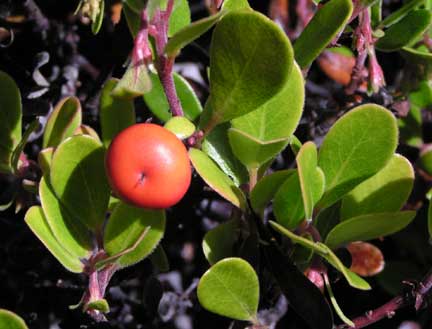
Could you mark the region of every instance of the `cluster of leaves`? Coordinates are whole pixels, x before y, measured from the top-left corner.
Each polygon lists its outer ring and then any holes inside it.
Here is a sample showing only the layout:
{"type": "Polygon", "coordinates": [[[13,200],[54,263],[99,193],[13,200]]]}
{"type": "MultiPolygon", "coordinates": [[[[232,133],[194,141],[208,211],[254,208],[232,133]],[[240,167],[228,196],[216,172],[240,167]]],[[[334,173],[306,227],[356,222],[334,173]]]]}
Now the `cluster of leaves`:
{"type": "MultiPolygon", "coordinates": [[[[149,256],[162,268],[167,260],[159,244],[165,232],[165,211],[136,208],[113,197],[104,170],[105,151],[116,134],[136,122],[133,98],[142,97],[154,116],[181,139],[190,144],[189,156],[194,169],[204,182],[232,206],[231,219],[211,230],[204,237],[202,249],[211,267],[201,278],[197,293],[201,305],[209,311],[238,320],[248,321],[254,326],[264,325],[257,314],[260,296],[257,272],[270,274],[294,309],[311,328],[332,328],[334,322],[332,312],[320,288],[326,287],[330,301],[342,321],[352,326],[353,322],[344,315],[333,295],[327,269],[332,266],[352,287],[362,290],[372,289],[363,277],[378,272],[376,268],[348,268],[335,252],[346,247],[354,255],[352,245],[392,234],[405,228],[415,217],[415,211],[402,210],[413,188],[414,172],[411,163],[396,151],[401,126],[403,140],[407,141],[405,133],[415,133],[409,117],[430,104],[428,73],[430,51],[417,43],[432,22],[429,9],[423,1],[412,0],[382,21],[379,1],[360,2],[361,10],[371,10],[376,48],[382,51],[402,51],[410,60],[409,73],[418,83],[407,86],[411,107],[409,116],[399,122],[390,110],[378,105],[366,104],[353,108],[337,120],[319,146],[311,141],[302,144],[294,135],[303,113],[305,98],[304,72],[338,35],[349,30],[348,23],[356,9],[350,0],[330,0],[319,9],[292,46],[286,34],[270,19],[252,10],[246,0],[225,0],[220,12],[207,18],[191,23],[187,0],[176,0],[170,15],[163,53],[152,50],[156,68],[131,64],[122,79],[108,81],[101,92],[99,111],[101,134],[82,123],[82,112],[79,100],[73,97],[61,100],[52,112],[44,128],[42,146],[38,161],[40,176],[31,183],[41,203],[28,209],[25,218],[27,225],[66,269],[89,276],[90,288],[97,282],[97,288],[86,291],[79,305],[96,319],[103,319],[109,308],[104,293],[110,278],[116,271],[136,263],[149,256]],[[178,74],[173,75],[174,86],[185,116],[172,116],[171,101],[160,73],[161,59],[173,62],[182,49],[213,27],[208,75],[211,93],[203,106],[187,81],[178,74]],[[287,146],[295,156],[295,167],[274,172],[268,170],[275,159],[287,146]],[[315,273],[318,279],[311,283],[311,274],[315,273]]],[[[21,138],[22,109],[19,90],[11,78],[1,72],[0,123],[0,171],[19,178],[26,165],[19,158],[29,137],[38,127],[37,121],[29,126],[21,138]]],[[[156,1],[125,0],[123,10],[133,37],[142,33],[144,8],[149,22],[160,19],[170,0],[156,1]]],[[[92,30],[96,33],[102,24],[104,1],[82,0],[79,9],[93,21],[92,30]]]]}

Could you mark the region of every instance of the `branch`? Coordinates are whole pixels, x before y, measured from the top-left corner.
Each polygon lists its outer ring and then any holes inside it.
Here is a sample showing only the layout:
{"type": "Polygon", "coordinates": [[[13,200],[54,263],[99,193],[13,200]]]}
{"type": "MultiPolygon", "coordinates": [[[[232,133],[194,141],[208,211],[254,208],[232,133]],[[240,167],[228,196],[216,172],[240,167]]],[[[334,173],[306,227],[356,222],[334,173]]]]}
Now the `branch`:
{"type": "Polygon", "coordinates": [[[428,306],[432,287],[432,268],[419,284],[407,294],[403,294],[392,299],[390,301],[374,310],[369,310],[365,315],[352,319],[356,327],[350,327],[345,324],[336,327],[336,329],[363,328],[375,323],[385,318],[389,318],[393,316],[397,310],[407,307],[414,307],[417,311],[428,306]]]}

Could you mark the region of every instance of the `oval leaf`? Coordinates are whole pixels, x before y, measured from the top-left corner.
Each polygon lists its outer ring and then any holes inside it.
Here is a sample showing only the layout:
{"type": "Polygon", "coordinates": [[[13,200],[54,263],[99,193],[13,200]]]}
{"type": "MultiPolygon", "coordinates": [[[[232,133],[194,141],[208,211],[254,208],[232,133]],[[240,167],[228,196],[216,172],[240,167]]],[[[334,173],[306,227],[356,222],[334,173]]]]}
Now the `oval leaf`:
{"type": "Polygon", "coordinates": [[[14,80],[4,72],[0,71],[0,91],[1,89],[0,98],[0,172],[12,173],[11,160],[12,152],[21,140],[22,118],[22,111],[21,94],[14,80]]]}
{"type": "Polygon", "coordinates": [[[225,258],[232,257],[234,253],[233,250],[234,243],[236,243],[239,232],[239,222],[235,220],[231,220],[220,224],[215,228],[207,232],[204,237],[202,244],[202,248],[205,256],[208,261],[212,265],[225,258]]]}
{"type": "Polygon", "coordinates": [[[426,9],[412,10],[410,13],[397,23],[393,25],[385,31],[385,35],[377,41],[375,45],[377,49],[388,52],[395,51],[411,44],[417,40],[432,23],[432,14],[426,9]]]}
{"type": "Polygon", "coordinates": [[[315,14],[294,44],[295,59],[302,69],[303,68],[308,67],[318,56],[338,33],[342,31],[351,15],[353,9],[352,0],[331,0],[319,9],[315,14]]]}
{"type": "Polygon", "coordinates": [[[11,312],[3,309],[0,309],[0,328],[3,329],[28,329],[23,319],[14,313],[11,312]]]}
{"type": "Polygon", "coordinates": [[[49,117],[43,135],[43,148],[52,147],[56,147],[65,139],[72,136],[77,128],[81,125],[82,115],[82,111],[80,101],[75,97],[67,97],[59,102],[49,117]]]}
{"type": "Polygon", "coordinates": [[[152,89],[152,84],[147,67],[145,64],[135,66],[131,64],[127,69],[123,76],[112,91],[111,94],[115,97],[127,100],[130,100],[143,95],[148,92],[152,89]]]}
{"type": "Polygon", "coordinates": [[[172,132],[180,139],[185,139],[193,135],[195,131],[196,128],[194,124],[184,117],[176,116],[177,117],[173,117],[167,121],[164,127],[172,132]]]}
{"type": "Polygon", "coordinates": [[[359,185],[342,199],[341,212],[341,218],[342,220],[360,215],[367,214],[385,212],[394,212],[400,210],[407,200],[411,192],[414,181],[414,172],[410,162],[403,156],[395,154],[386,166],[376,174],[359,185]]]}
{"type": "Polygon", "coordinates": [[[191,148],[189,152],[190,159],[195,169],[207,184],[219,194],[226,199],[239,208],[244,209],[245,205],[245,197],[243,193],[233,182],[230,178],[223,173],[211,159],[203,152],[197,149],[191,148]]]}
{"type": "Polygon", "coordinates": [[[100,107],[99,111],[102,134],[102,140],[105,147],[108,147],[114,137],[121,131],[135,123],[135,113],[133,101],[120,99],[112,97],[111,93],[118,83],[118,79],[110,79],[103,87],[100,98],[100,107]]]}
{"type": "Polygon", "coordinates": [[[355,241],[365,241],[392,234],[401,230],[409,224],[414,218],[417,212],[413,211],[404,211],[402,212],[393,212],[364,215],[358,216],[347,220],[335,226],[328,234],[325,242],[332,250],[347,243],[355,241]]]}
{"type": "Polygon", "coordinates": [[[90,230],[96,231],[101,230],[105,217],[105,213],[107,209],[109,200],[110,190],[104,168],[104,162],[105,154],[103,146],[96,141],[91,137],[84,135],[72,137],[60,144],[54,154],[50,174],[50,182],[53,189],[59,200],[69,211],[75,218],[79,218],[83,224],[87,226],[90,230]]]}
{"type": "Polygon", "coordinates": [[[25,216],[25,221],[29,227],[32,231],[52,254],[65,268],[72,272],[76,273],[80,273],[83,271],[84,267],[78,258],[73,256],[65,249],[61,246],[53,234],[43,213],[42,208],[37,206],[32,206],[27,212],[25,216]]]}
{"type": "Polygon", "coordinates": [[[197,293],[200,304],[206,309],[214,313],[234,319],[247,321],[256,322],[256,317],[259,299],[259,285],[258,278],[254,270],[249,263],[239,258],[228,258],[218,262],[209,269],[201,278],[198,287],[197,293]]]}
{"type": "Polygon", "coordinates": [[[324,171],[326,182],[326,191],[318,206],[323,207],[329,206],[338,200],[360,183],[373,175],[383,168],[391,158],[397,146],[398,134],[396,121],[392,113],[384,108],[377,105],[367,104],[353,109],[337,121],[325,137],[319,153],[319,167],[324,171]]]}
{"type": "Polygon", "coordinates": [[[256,109],[265,103],[271,98],[281,91],[287,80],[293,64],[292,48],[288,39],[281,29],[265,16],[256,12],[247,10],[230,12],[223,17],[213,32],[210,60],[210,76],[211,115],[204,116],[210,120],[201,126],[213,126],[240,116],[256,109]]]}
{"type": "Polygon", "coordinates": [[[165,228],[165,212],[162,210],[153,210],[134,207],[120,202],[115,208],[110,217],[106,226],[104,236],[104,247],[109,256],[114,256],[123,252],[134,245],[146,229],[148,230],[144,237],[135,249],[118,258],[117,263],[122,267],[130,266],[142,260],[155,250],[164,234],[165,228]]]}

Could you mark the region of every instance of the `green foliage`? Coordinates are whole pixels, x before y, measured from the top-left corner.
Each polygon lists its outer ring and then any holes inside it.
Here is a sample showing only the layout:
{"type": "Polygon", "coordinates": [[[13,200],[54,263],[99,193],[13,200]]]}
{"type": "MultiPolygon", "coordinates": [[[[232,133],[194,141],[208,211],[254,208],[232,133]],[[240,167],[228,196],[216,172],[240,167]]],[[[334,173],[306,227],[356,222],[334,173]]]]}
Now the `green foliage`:
{"type": "Polygon", "coordinates": [[[395,154],[391,159],[386,166],[373,176],[360,184],[342,199],[341,214],[341,220],[361,215],[384,212],[392,212],[400,210],[407,200],[411,192],[414,181],[414,171],[409,161],[401,155],[395,154]]]}
{"type": "Polygon", "coordinates": [[[338,33],[343,30],[351,15],[353,8],[352,1],[348,0],[331,0],[318,10],[294,44],[295,59],[302,69],[310,66],[313,61],[325,48],[338,33]]]}
{"type": "Polygon", "coordinates": [[[143,95],[148,92],[152,89],[152,84],[151,79],[146,65],[142,64],[137,66],[130,64],[123,76],[119,81],[115,87],[111,92],[111,96],[127,100],[131,100],[135,98],[143,95]]]}
{"type": "Polygon", "coordinates": [[[107,313],[111,310],[110,309],[108,302],[104,299],[101,299],[97,300],[91,301],[84,306],[84,311],[91,309],[92,310],[97,310],[103,313],[107,313]]]}
{"type": "Polygon", "coordinates": [[[80,101],[75,97],[67,97],[59,102],[49,117],[43,135],[43,148],[52,147],[56,147],[65,139],[72,136],[77,128],[82,124],[82,111],[80,101]]]}
{"type": "Polygon", "coordinates": [[[104,168],[105,151],[103,146],[92,138],[85,135],[71,137],[58,146],[53,156],[50,174],[50,183],[56,195],[60,201],[71,214],[80,221],[92,231],[100,231],[103,225],[105,218],[105,213],[108,205],[110,190],[104,168]]]}
{"type": "Polygon", "coordinates": [[[388,212],[363,215],[357,216],[346,220],[335,226],[328,234],[325,243],[332,249],[353,241],[364,241],[373,239],[392,234],[399,231],[408,225],[414,218],[416,214],[415,211],[404,211],[400,212],[388,212]]]}
{"type": "Polygon", "coordinates": [[[12,172],[12,167],[11,160],[12,154],[21,139],[21,133],[22,125],[21,121],[22,117],[22,113],[21,94],[16,84],[12,78],[4,72],[0,71],[0,88],[1,92],[0,103],[0,172],[12,172]]]}
{"type": "Polygon", "coordinates": [[[251,9],[250,4],[249,6],[248,0],[224,0],[222,7],[222,10],[234,10],[247,9],[251,9]]]}
{"type": "Polygon", "coordinates": [[[133,250],[129,251],[117,259],[116,262],[120,267],[124,267],[132,265],[140,261],[152,253],[159,243],[163,236],[165,229],[165,214],[163,210],[153,210],[134,207],[121,202],[114,208],[105,229],[104,238],[104,247],[109,256],[115,256],[132,247],[140,238],[146,230],[148,230],[144,237],[133,250]]]}
{"type": "Polygon", "coordinates": [[[426,1],[424,0],[411,0],[406,2],[404,2],[406,3],[397,10],[393,12],[389,15],[381,22],[380,21],[379,28],[381,28],[388,27],[398,22],[408,14],[415,8],[421,5],[426,1]]]}
{"type": "Polygon", "coordinates": [[[35,119],[32,123],[30,123],[23,135],[20,141],[14,150],[12,154],[11,159],[12,168],[14,173],[18,173],[18,170],[20,166],[20,157],[26,145],[31,134],[37,130],[40,126],[39,119],[35,119]]]}
{"type": "Polygon", "coordinates": [[[201,122],[201,127],[213,126],[220,123],[228,121],[252,111],[264,104],[281,90],[287,81],[292,67],[293,59],[292,49],[288,39],[277,25],[261,14],[249,10],[230,12],[224,16],[214,30],[211,47],[210,64],[210,107],[206,107],[206,111],[211,111],[211,116],[208,112],[204,116],[208,122],[201,122]],[[261,60],[266,57],[266,61],[261,60]]]}
{"type": "Polygon", "coordinates": [[[420,9],[411,11],[403,18],[401,20],[390,27],[385,31],[385,35],[376,42],[376,48],[382,51],[394,51],[413,44],[422,35],[432,22],[432,14],[428,11],[430,10],[420,9]]]}
{"type": "Polygon", "coordinates": [[[23,319],[17,315],[16,314],[4,309],[0,309],[0,329],[28,329],[28,328],[23,319]]]}
{"type": "Polygon", "coordinates": [[[194,124],[184,117],[177,116],[172,118],[168,120],[164,126],[164,127],[172,132],[180,139],[185,139],[193,135],[195,131],[196,128],[194,124]]]}
{"type": "Polygon", "coordinates": [[[104,86],[101,93],[99,111],[102,134],[102,140],[105,147],[108,147],[112,140],[119,132],[135,123],[135,111],[133,101],[116,98],[111,95],[112,90],[117,86],[118,80],[114,79],[110,79],[104,86]]]}
{"type": "Polygon", "coordinates": [[[197,294],[201,305],[208,310],[217,314],[239,320],[255,322],[257,313],[259,298],[259,287],[258,278],[254,270],[249,263],[239,258],[228,258],[218,262],[209,269],[201,278],[198,287],[197,294]]]}
{"type": "Polygon", "coordinates": [[[206,233],[203,240],[202,244],[202,248],[205,256],[211,265],[213,265],[222,259],[234,256],[233,253],[233,248],[238,236],[239,232],[239,222],[235,220],[231,220],[220,224],[215,228],[206,233]]]}
{"type": "Polygon", "coordinates": [[[327,134],[320,149],[318,166],[323,170],[326,180],[326,191],[319,204],[321,208],[329,206],[338,200],[360,183],[373,175],[383,168],[391,158],[396,149],[398,136],[398,132],[395,117],[387,110],[377,105],[368,104],[357,107],[346,114],[336,122],[327,134]]]}
{"type": "MultiPolygon", "coordinates": [[[[172,116],[169,104],[164,91],[163,87],[157,74],[149,71],[152,86],[151,90],[143,95],[145,102],[154,115],[160,120],[164,122],[168,121],[172,116]]],[[[178,74],[174,72],[174,82],[177,94],[183,109],[186,118],[192,121],[196,120],[203,110],[200,102],[194,91],[186,79],[185,79],[178,74]]]]}
{"type": "Polygon", "coordinates": [[[191,20],[191,15],[188,0],[175,0],[173,10],[170,17],[169,21],[168,36],[171,37],[182,29],[190,24],[191,20]]]}
{"type": "Polygon", "coordinates": [[[203,152],[197,149],[191,148],[189,152],[190,159],[196,171],[206,183],[220,195],[237,207],[241,209],[245,209],[245,197],[242,191],[236,186],[232,180],[221,171],[213,160],[203,152]]]}

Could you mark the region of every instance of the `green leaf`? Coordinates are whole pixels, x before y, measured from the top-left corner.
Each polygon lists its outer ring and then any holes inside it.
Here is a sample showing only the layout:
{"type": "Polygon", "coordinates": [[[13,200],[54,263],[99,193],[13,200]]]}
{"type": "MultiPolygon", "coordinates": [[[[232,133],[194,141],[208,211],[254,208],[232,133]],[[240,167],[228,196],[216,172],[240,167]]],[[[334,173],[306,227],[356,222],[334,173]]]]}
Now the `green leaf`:
{"type": "Polygon", "coordinates": [[[91,310],[95,310],[99,311],[103,313],[108,313],[110,312],[110,308],[108,302],[104,299],[98,299],[100,300],[96,300],[88,302],[84,307],[84,311],[91,310]]]}
{"type": "Polygon", "coordinates": [[[225,122],[255,110],[281,91],[287,80],[293,64],[292,48],[289,41],[283,31],[274,23],[262,14],[248,10],[246,11],[234,11],[225,15],[217,25],[213,33],[210,60],[210,82],[211,106],[207,108],[212,113],[205,115],[209,122],[202,123],[203,128],[225,122]]]}
{"type": "Polygon", "coordinates": [[[429,10],[422,9],[418,10],[413,10],[406,16],[397,23],[393,25],[385,31],[385,35],[377,41],[375,45],[378,50],[389,52],[398,50],[415,42],[424,32],[428,28],[432,22],[432,15],[429,10]]]}
{"type": "Polygon", "coordinates": [[[169,261],[164,249],[161,244],[158,244],[157,246],[152,253],[148,256],[154,267],[155,267],[161,272],[168,272],[170,269],[169,261]]]}
{"type": "Polygon", "coordinates": [[[165,212],[162,210],[153,210],[134,207],[121,202],[116,206],[109,219],[106,226],[104,236],[104,247],[109,256],[114,256],[133,246],[145,230],[149,229],[143,240],[138,245],[134,250],[124,255],[116,261],[122,267],[130,266],[142,260],[152,253],[164,235],[165,227],[165,212]]]}
{"type": "Polygon", "coordinates": [[[225,0],[222,7],[222,10],[233,10],[248,9],[252,9],[249,4],[248,1],[249,0],[225,0]]]}
{"type": "Polygon", "coordinates": [[[367,214],[385,212],[394,212],[400,210],[407,200],[411,192],[414,181],[414,172],[410,162],[403,156],[395,154],[384,168],[380,170],[377,174],[366,180],[359,185],[342,199],[341,214],[342,220],[360,215],[367,214]]]}
{"type": "Polygon", "coordinates": [[[326,240],[325,239],[332,228],[339,224],[340,220],[340,201],[331,206],[320,211],[314,220],[315,228],[319,231],[322,240],[326,240]]]}
{"type": "Polygon", "coordinates": [[[99,111],[102,134],[102,140],[105,147],[108,147],[114,137],[121,131],[135,123],[135,113],[133,101],[129,100],[120,99],[112,97],[111,93],[118,83],[118,79],[110,79],[103,87],[100,98],[100,107],[99,111]]]}
{"type": "Polygon", "coordinates": [[[316,59],[339,32],[343,30],[352,14],[353,6],[351,0],[330,0],[318,10],[294,44],[294,49],[295,59],[302,69],[310,66],[314,59],[316,59]]]}
{"type": "Polygon", "coordinates": [[[214,265],[204,274],[200,280],[197,291],[198,299],[201,305],[206,309],[214,313],[234,319],[255,322],[257,313],[259,298],[259,285],[258,278],[254,270],[249,263],[239,258],[228,258],[218,262],[214,265]]]}
{"type": "Polygon", "coordinates": [[[236,186],[232,180],[221,171],[213,160],[203,152],[197,149],[191,148],[189,152],[190,159],[196,171],[208,185],[220,195],[237,207],[241,209],[245,209],[245,197],[242,191],[236,186]]]}
{"type": "Polygon", "coordinates": [[[0,71],[0,149],[0,172],[12,173],[11,158],[13,151],[17,146],[21,139],[22,112],[21,95],[19,90],[16,84],[12,78],[4,72],[0,71]]]}
{"type": "Polygon", "coordinates": [[[38,118],[33,121],[33,122],[29,124],[19,143],[13,152],[11,157],[12,167],[14,172],[17,173],[19,168],[19,160],[22,153],[23,152],[26,145],[31,134],[38,129],[40,125],[39,120],[38,118]]]}
{"type": "Polygon", "coordinates": [[[111,95],[115,97],[127,100],[131,100],[135,98],[143,95],[148,92],[152,89],[152,84],[147,67],[147,66],[143,64],[136,66],[135,67],[132,63],[127,69],[123,76],[112,91],[111,95]]]}
{"type": "Polygon", "coordinates": [[[427,150],[422,151],[420,155],[419,162],[420,167],[430,175],[432,174],[432,150],[425,149],[427,150]]]}
{"type": "Polygon", "coordinates": [[[366,104],[353,109],[338,120],[329,131],[323,141],[319,154],[319,167],[323,170],[326,180],[326,191],[319,204],[321,208],[329,206],[338,200],[360,183],[373,175],[383,168],[391,158],[396,149],[398,137],[396,120],[391,112],[380,106],[371,104],[366,104]]]}
{"type": "Polygon", "coordinates": [[[411,103],[411,106],[407,116],[399,119],[398,124],[400,131],[400,137],[402,141],[411,146],[415,147],[419,147],[423,144],[422,135],[422,117],[421,108],[415,104],[411,103]]]}
{"type": "Polygon", "coordinates": [[[232,179],[237,187],[248,181],[248,174],[246,169],[239,160],[235,157],[229,144],[228,135],[229,123],[224,123],[213,129],[207,136],[202,145],[202,150],[215,161],[225,174],[232,178],[232,179]]]}
{"type": "Polygon", "coordinates": [[[429,235],[431,238],[432,240],[432,203],[430,198],[429,198],[428,215],[428,229],[429,235]]]}
{"type": "Polygon", "coordinates": [[[23,319],[14,313],[4,309],[0,309],[0,329],[28,329],[23,319]]]}
{"type": "Polygon", "coordinates": [[[234,256],[233,247],[238,238],[239,232],[239,222],[235,220],[231,220],[220,224],[215,228],[207,232],[204,237],[202,244],[202,248],[205,256],[208,261],[212,265],[225,258],[234,256]]]}
{"type": "Polygon", "coordinates": [[[367,290],[371,289],[370,285],[363,279],[351,271],[347,269],[339,259],[328,246],[320,242],[315,242],[303,237],[297,235],[293,233],[287,229],[273,221],[269,221],[270,225],[276,230],[280,233],[286,236],[296,243],[300,244],[304,247],[312,250],[329,262],[335,268],[342,273],[350,285],[355,288],[363,290],[367,290]]]}
{"type": "Polygon", "coordinates": [[[294,174],[289,177],[277,191],[273,203],[273,211],[276,218],[279,223],[288,228],[296,228],[305,217],[303,201],[302,200],[302,195],[299,177],[297,170],[294,174]]]}
{"type": "Polygon", "coordinates": [[[102,143],[101,139],[99,137],[98,133],[91,127],[87,125],[81,124],[74,132],[74,136],[77,135],[86,135],[91,137],[97,141],[97,142],[102,143]]]}
{"type": "Polygon", "coordinates": [[[198,38],[216,24],[219,20],[219,19],[226,13],[222,11],[214,15],[196,21],[180,30],[172,36],[172,38],[168,40],[168,42],[165,48],[165,52],[168,57],[176,57],[180,53],[181,49],[192,42],[198,38]]]}
{"type": "Polygon", "coordinates": [[[347,317],[345,315],[341,309],[333,293],[327,274],[323,274],[325,285],[334,309],[338,315],[341,320],[346,324],[351,327],[355,327],[355,324],[347,317]]]}
{"type": "Polygon", "coordinates": [[[403,18],[415,8],[419,6],[424,3],[424,0],[412,0],[407,2],[401,7],[390,15],[385,18],[379,25],[378,28],[382,28],[391,26],[399,21],[403,18]]]}
{"type": "Polygon", "coordinates": [[[419,107],[422,108],[428,107],[428,106],[432,105],[432,86],[431,81],[425,80],[427,81],[421,81],[418,86],[419,87],[415,90],[410,92],[408,96],[410,104],[414,104],[419,107]]]}
{"type": "Polygon", "coordinates": [[[72,272],[77,273],[81,273],[84,269],[83,265],[78,258],[73,256],[65,249],[61,246],[54,236],[48,224],[41,207],[37,206],[32,206],[27,212],[25,216],[25,221],[29,227],[33,232],[45,246],[62,265],[67,269],[72,272]]]}
{"type": "Polygon", "coordinates": [[[75,97],[68,97],[61,100],[50,115],[44,130],[43,139],[43,148],[52,147],[56,147],[65,139],[72,136],[77,128],[81,125],[82,115],[82,111],[80,101],[75,97]]]}
{"type": "MultiPolygon", "coordinates": [[[[122,11],[125,17],[129,29],[134,39],[136,37],[140,29],[141,22],[140,20],[140,16],[138,15],[139,11],[138,12],[134,12],[134,11],[130,5],[127,5],[123,6],[122,11]]],[[[129,0],[127,4],[129,4],[129,0]]]]}
{"type": "Polygon", "coordinates": [[[362,215],[346,220],[335,226],[328,234],[325,243],[332,249],[336,248],[347,243],[355,241],[365,241],[392,234],[404,228],[414,219],[416,212],[414,211],[403,211],[401,212],[391,212],[362,215]]]}
{"type": "Polygon", "coordinates": [[[87,258],[90,254],[93,248],[92,240],[88,230],[80,220],[71,216],[71,215],[60,202],[55,195],[50,186],[46,182],[45,178],[42,178],[39,184],[39,194],[46,221],[50,228],[54,236],[62,247],[72,255],[78,258],[87,258]]]}
{"type": "Polygon", "coordinates": [[[93,231],[97,231],[101,229],[103,225],[109,200],[110,190],[104,168],[104,162],[105,156],[104,147],[91,137],[84,135],[72,137],[60,144],[54,154],[50,174],[50,182],[53,189],[60,201],[70,212],[75,218],[79,218],[83,224],[93,231]]]}
{"type": "Polygon", "coordinates": [[[105,4],[105,0],[99,0],[99,11],[92,23],[91,30],[92,28],[92,33],[96,35],[99,31],[102,25],[104,17],[105,4]]]}
{"type": "Polygon", "coordinates": [[[172,37],[176,33],[191,23],[191,15],[188,0],[174,0],[174,5],[173,10],[170,16],[169,22],[168,33],[168,37],[172,37]]]}
{"type": "Polygon", "coordinates": [[[304,80],[300,68],[295,64],[283,89],[276,95],[257,109],[244,115],[232,120],[232,127],[245,133],[253,137],[262,142],[270,142],[278,140],[290,138],[295,130],[300,120],[304,106],[305,94],[304,80]]]}
{"type": "MultiPolygon", "coordinates": [[[[154,115],[160,120],[164,122],[168,121],[172,116],[165,92],[157,74],[150,71],[149,73],[152,85],[152,89],[143,96],[147,105],[154,115]]],[[[174,72],[174,82],[177,94],[183,109],[186,118],[193,122],[202,112],[202,107],[200,102],[194,91],[186,79],[185,79],[178,74],[174,72]]]]}
{"type": "Polygon", "coordinates": [[[289,142],[285,139],[269,142],[263,142],[241,131],[231,127],[228,131],[228,136],[231,147],[234,154],[249,170],[257,168],[271,159],[283,150],[289,142]]]}
{"type": "Polygon", "coordinates": [[[125,4],[132,10],[136,13],[139,14],[145,7],[147,0],[124,0],[125,4]]]}
{"type": "Polygon", "coordinates": [[[301,148],[296,158],[299,179],[306,220],[312,220],[313,209],[316,203],[317,203],[324,193],[325,179],[324,175],[321,169],[317,167],[317,148],[313,142],[306,142],[301,148]]]}
{"type": "Polygon", "coordinates": [[[185,139],[193,135],[195,131],[196,128],[194,124],[184,117],[176,116],[177,117],[173,117],[167,121],[164,127],[172,132],[180,139],[185,139]]]}
{"type": "Polygon", "coordinates": [[[259,181],[258,182],[253,189],[250,196],[251,205],[254,210],[257,214],[261,215],[268,204],[273,198],[282,185],[289,177],[295,173],[295,170],[291,169],[284,170],[278,171],[266,176],[259,181]]]}
{"type": "Polygon", "coordinates": [[[38,155],[38,162],[39,166],[41,169],[44,177],[49,177],[50,168],[52,163],[52,158],[54,153],[54,149],[55,148],[52,147],[41,150],[38,155]]]}

